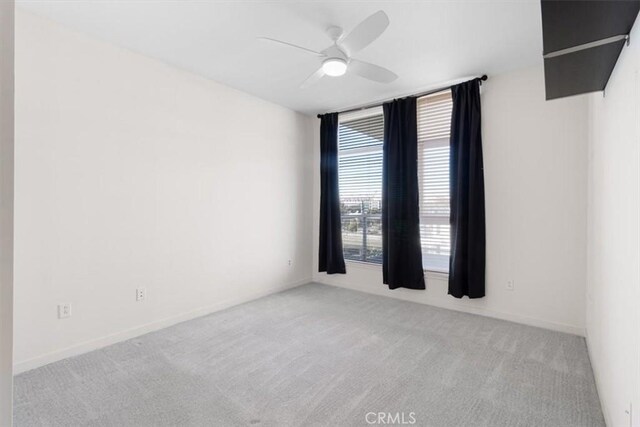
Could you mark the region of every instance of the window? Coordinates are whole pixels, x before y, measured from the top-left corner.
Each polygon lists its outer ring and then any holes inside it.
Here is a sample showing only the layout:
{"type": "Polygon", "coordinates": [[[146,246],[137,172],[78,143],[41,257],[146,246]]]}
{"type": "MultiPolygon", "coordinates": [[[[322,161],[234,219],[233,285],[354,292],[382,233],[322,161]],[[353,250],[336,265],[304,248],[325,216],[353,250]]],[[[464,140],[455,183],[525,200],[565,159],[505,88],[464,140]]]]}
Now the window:
{"type": "Polygon", "coordinates": [[[351,113],[341,114],[338,135],[339,184],[342,227],[343,250],[345,259],[381,264],[382,260],[381,200],[382,184],[382,150],[384,126],[382,107],[351,113]]]}
{"type": "Polygon", "coordinates": [[[417,107],[418,139],[418,166],[420,201],[420,219],[421,241],[424,269],[433,271],[448,272],[450,249],[450,219],[449,162],[450,132],[452,108],[451,90],[418,98],[417,107]]]}
{"type": "MultiPolygon", "coordinates": [[[[384,125],[382,107],[351,113],[341,114],[338,135],[339,184],[344,255],[346,260],[350,260],[382,264],[381,200],[382,186],[382,152],[384,125]]],[[[451,92],[447,91],[418,98],[417,105],[418,144],[418,166],[421,245],[424,270],[448,272],[450,248],[449,199],[449,141],[452,105],[451,92]]]]}

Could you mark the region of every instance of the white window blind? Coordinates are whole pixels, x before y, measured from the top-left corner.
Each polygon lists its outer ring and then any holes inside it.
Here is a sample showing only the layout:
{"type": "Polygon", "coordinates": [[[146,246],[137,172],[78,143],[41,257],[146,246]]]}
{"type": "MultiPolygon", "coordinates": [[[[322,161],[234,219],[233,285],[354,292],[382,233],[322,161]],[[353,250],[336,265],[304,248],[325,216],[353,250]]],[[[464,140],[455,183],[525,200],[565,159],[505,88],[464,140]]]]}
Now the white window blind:
{"type": "Polygon", "coordinates": [[[433,271],[448,272],[450,249],[450,226],[449,219],[450,205],[449,176],[449,146],[452,106],[451,92],[447,91],[418,98],[417,107],[418,141],[418,166],[420,201],[420,219],[421,241],[424,269],[433,271]]]}
{"type": "Polygon", "coordinates": [[[342,226],[343,247],[345,259],[374,263],[382,263],[381,204],[382,180],[382,150],[384,127],[383,110],[379,107],[340,115],[338,136],[339,184],[342,226]]]}

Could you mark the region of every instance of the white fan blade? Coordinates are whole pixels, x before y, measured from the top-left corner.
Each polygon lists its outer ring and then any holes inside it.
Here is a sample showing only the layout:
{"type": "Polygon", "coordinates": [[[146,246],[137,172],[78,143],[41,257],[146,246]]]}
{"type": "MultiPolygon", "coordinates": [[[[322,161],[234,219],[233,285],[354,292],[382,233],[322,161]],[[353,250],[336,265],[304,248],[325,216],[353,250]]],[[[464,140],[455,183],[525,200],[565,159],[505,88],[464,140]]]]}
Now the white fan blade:
{"type": "Polygon", "coordinates": [[[258,37],[259,40],[262,40],[276,43],[280,44],[310,53],[321,57],[326,56],[321,53],[308,48],[307,48],[287,42],[279,40],[266,37],[258,37]]]}
{"type": "Polygon", "coordinates": [[[361,76],[370,80],[382,83],[391,83],[399,77],[395,73],[385,68],[365,62],[357,60],[351,60],[348,66],[348,69],[361,76]]]}
{"type": "Polygon", "coordinates": [[[319,68],[319,69],[309,76],[306,80],[301,83],[300,88],[306,88],[314,84],[322,78],[325,74],[322,68],[319,68]]]}
{"type": "Polygon", "coordinates": [[[389,21],[388,17],[384,11],[380,10],[367,18],[357,26],[339,43],[347,52],[351,56],[371,43],[381,35],[389,25],[389,21]]]}

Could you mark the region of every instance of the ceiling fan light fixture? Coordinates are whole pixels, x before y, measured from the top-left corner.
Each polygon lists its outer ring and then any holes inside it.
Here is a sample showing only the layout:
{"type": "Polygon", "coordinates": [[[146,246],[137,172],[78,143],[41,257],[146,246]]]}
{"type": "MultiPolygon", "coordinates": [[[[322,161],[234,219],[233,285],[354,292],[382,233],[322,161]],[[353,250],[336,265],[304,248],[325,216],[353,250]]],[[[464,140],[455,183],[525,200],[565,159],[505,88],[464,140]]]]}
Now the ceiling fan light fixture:
{"type": "Polygon", "coordinates": [[[347,69],[347,62],[340,58],[329,58],[324,61],[322,65],[322,69],[326,75],[334,77],[340,76],[344,75],[347,69]]]}

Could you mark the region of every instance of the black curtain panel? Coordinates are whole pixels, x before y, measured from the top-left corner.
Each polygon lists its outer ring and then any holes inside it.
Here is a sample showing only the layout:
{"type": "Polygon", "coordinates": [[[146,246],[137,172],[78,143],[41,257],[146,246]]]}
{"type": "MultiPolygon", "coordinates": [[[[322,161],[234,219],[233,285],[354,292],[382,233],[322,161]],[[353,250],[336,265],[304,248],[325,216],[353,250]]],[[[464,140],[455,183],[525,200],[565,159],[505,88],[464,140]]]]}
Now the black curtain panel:
{"type": "Polygon", "coordinates": [[[416,98],[411,97],[383,104],[384,120],[382,211],[383,278],[383,282],[393,289],[402,287],[413,289],[425,289],[420,238],[419,216],[417,124],[416,109],[416,98]]]}
{"type": "Polygon", "coordinates": [[[485,214],[483,161],[481,127],[480,79],[475,79],[452,87],[453,109],[452,114],[450,144],[450,199],[451,249],[448,293],[458,299],[466,295],[470,298],[480,298],[485,296],[485,214]]]}
{"type": "Polygon", "coordinates": [[[320,148],[321,152],[320,165],[321,185],[320,208],[319,253],[319,271],[330,274],[339,273],[346,274],[341,233],[341,224],[338,177],[338,113],[329,113],[321,116],[320,135],[320,148]]]}

